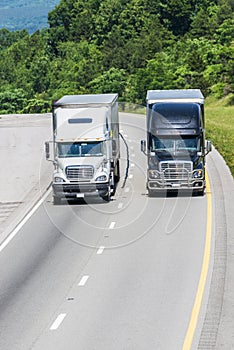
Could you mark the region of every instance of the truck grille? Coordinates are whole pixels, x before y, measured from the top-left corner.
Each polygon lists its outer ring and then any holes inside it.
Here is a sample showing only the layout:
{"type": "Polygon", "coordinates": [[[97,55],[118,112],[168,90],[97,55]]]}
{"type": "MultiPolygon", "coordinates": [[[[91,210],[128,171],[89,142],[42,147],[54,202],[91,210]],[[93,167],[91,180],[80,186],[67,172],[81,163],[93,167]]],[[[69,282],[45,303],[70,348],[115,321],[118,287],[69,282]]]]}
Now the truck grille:
{"type": "Polygon", "coordinates": [[[84,181],[92,179],[94,174],[94,170],[93,166],[70,166],[66,167],[66,174],[68,179],[72,181],[84,181]]]}
{"type": "Polygon", "coordinates": [[[170,161],[166,162],[160,162],[160,169],[163,173],[164,177],[164,179],[177,180],[181,180],[188,179],[189,175],[189,174],[192,170],[192,162],[188,161],[187,162],[173,161],[170,161]]]}

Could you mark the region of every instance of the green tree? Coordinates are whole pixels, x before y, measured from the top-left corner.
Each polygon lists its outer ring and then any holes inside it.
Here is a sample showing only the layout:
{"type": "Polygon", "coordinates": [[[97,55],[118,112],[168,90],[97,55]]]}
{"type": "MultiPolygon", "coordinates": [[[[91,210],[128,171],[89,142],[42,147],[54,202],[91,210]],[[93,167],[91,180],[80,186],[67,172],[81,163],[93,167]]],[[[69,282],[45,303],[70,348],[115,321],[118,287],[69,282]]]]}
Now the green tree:
{"type": "Polygon", "coordinates": [[[88,84],[90,92],[95,93],[118,93],[120,97],[120,99],[123,95],[125,90],[126,78],[126,74],[125,70],[121,69],[118,69],[113,67],[106,71],[101,75],[100,75],[94,79],[88,84]]]}
{"type": "Polygon", "coordinates": [[[201,8],[191,24],[191,28],[190,35],[197,38],[202,37],[206,37],[210,39],[213,39],[213,37],[218,27],[218,16],[217,11],[218,13],[218,8],[217,6],[214,6],[206,8],[201,8]]]}
{"type": "Polygon", "coordinates": [[[18,40],[28,36],[28,34],[26,30],[12,32],[6,29],[1,29],[0,32],[0,51],[9,47],[18,40]]]}
{"type": "Polygon", "coordinates": [[[76,93],[85,91],[90,81],[97,77],[103,69],[102,66],[102,55],[96,45],[83,41],[79,43],[73,42],[69,42],[61,43],[58,47],[58,56],[53,61],[50,65],[50,72],[48,72],[50,83],[49,89],[53,95],[55,91],[64,91],[64,89],[67,91],[75,91],[76,93]]]}
{"type": "Polygon", "coordinates": [[[166,0],[161,2],[159,8],[160,18],[163,24],[176,35],[183,35],[189,30],[191,22],[192,15],[194,14],[196,7],[196,1],[182,0],[166,0]]]}
{"type": "Polygon", "coordinates": [[[21,89],[8,89],[3,92],[0,92],[0,107],[1,105],[0,112],[1,114],[12,113],[20,113],[22,109],[27,103],[27,94],[21,89]]]}

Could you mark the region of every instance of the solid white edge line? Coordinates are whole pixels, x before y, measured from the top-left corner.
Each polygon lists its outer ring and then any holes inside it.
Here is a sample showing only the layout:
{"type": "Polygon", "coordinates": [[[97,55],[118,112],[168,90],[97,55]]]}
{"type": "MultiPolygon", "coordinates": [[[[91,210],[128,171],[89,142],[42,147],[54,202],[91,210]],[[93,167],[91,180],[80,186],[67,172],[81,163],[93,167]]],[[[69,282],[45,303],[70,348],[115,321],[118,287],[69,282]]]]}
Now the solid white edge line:
{"type": "Polygon", "coordinates": [[[3,242],[0,246],[0,251],[1,253],[6,246],[7,246],[20,230],[24,225],[36,211],[40,206],[51,191],[51,187],[50,189],[46,191],[46,192],[42,197],[28,213],[16,227],[3,242]]]}
{"type": "Polygon", "coordinates": [[[89,275],[86,275],[82,277],[78,285],[79,286],[84,286],[89,278],[89,275]]]}
{"type": "Polygon", "coordinates": [[[122,209],[124,202],[123,204],[122,202],[118,204],[118,209],[122,209]]]}
{"type": "Polygon", "coordinates": [[[66,316],[66,315],[67,314],[63,313],[59,315],[51,326],[50,329],[51,330],[57,330],[63,321],[66,316]]]}

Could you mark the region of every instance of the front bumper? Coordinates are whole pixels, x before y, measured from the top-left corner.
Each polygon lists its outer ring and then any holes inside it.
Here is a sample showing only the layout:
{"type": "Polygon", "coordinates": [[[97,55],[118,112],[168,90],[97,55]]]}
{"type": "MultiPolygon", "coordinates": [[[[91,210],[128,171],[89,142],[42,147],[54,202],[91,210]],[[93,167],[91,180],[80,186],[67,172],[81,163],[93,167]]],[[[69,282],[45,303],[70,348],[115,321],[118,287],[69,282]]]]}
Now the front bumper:
{"type": "Polygon", "coordinates": [[[149,190],[157,191],[170,190],[168,191],[181,190],[201,190],[205,188],[206,184],[205,185],[205,180],[201,179],[195,179],[188,181],[183,181],[177,180],[179,181],[171,180],[153,180],[149,179],[147,182],[147,186],[149,190]]]}
{"type": "Polygon", "coordinates": [[[82,196],[104,196],[108,194],[109,188],[109,183],[107,182],[108,183],[87,184],[72,184],[62,183],[56,184],[58,183],[53,183],[52,185],[54,196],[61,198],[77,198],[82,196]]]}
{"type": "Polygon", "coordinates": [[[161,162],[160,165],[163,169],[163,172],[156,169],[149,169],[148,171],[147,186],[150,191],[161,191],[166,190],[170,191],[183,190],[188,190],[200,192],[205,188],[206,184],[205,182],[204,169],[197,168],[192,171],[193,164],[189,160],[188,162],[182,161],[170,161],[166,162],[161,162]]]}

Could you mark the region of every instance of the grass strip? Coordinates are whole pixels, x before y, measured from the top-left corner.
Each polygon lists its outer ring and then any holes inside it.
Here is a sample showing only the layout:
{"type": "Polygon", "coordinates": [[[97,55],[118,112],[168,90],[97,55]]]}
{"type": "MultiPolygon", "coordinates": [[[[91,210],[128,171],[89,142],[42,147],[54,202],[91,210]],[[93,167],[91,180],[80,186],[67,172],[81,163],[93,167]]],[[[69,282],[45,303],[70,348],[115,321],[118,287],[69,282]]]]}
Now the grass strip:
{"type": "Polygon", "coordinates": [[[213,144],[225,160],[233,176],[234,176],[234,106],[213,106],[215,107],[209,106],[205,108],[206,122],[206,139],[211,140],[213,144]]]}

